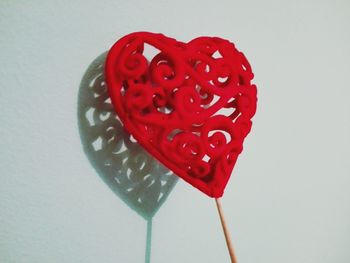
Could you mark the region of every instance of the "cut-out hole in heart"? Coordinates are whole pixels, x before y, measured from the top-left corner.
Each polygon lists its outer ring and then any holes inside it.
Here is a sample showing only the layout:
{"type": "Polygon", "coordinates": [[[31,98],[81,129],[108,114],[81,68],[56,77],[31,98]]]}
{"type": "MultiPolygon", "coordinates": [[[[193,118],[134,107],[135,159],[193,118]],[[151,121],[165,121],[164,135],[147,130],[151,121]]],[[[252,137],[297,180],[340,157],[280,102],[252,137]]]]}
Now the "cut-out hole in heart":
{"type": "Polygon", "coordinates": [[[125,128],[152,155],[179,176],[211,197],[221,197],[237,159],[243,148],[243,142],[252,127],[251,119],[256,112],[257,94],[256,86],[252,84],[253,74],[250,66],[243,53],[237,50],[233,44],[226,40],[216,37],[199,37],[187,43],[181,42],[163,35],[145,32],[136,32],[128,35],[118,40],[109,51],[106,62],[106,80],[113,105],[125,128]]]}

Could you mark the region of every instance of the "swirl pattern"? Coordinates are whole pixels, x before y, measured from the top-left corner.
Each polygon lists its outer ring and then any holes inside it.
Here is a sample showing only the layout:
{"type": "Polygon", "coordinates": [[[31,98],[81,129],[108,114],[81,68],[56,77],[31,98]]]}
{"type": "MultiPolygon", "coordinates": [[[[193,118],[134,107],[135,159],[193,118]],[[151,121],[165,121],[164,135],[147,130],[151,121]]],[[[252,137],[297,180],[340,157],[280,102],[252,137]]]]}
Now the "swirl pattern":
{"type": "Polygon", "coordinates": [[[242,52],[238,51],[233,44],[226,40],[216,37],[199,37],[187,43],[180,42],[160,34],[137,32],[128,35],[117,41],[109,51],[106,62],[106,81],[113,104],[124,126],[145,149],[180,177],[211,197],[221,197],[239,155],[242,151],[244,139],[250,131],[252,125],[251,118],[255,115],[257,100],[257,88],[251,82],[254,76],[249,63],[242,52]]]}

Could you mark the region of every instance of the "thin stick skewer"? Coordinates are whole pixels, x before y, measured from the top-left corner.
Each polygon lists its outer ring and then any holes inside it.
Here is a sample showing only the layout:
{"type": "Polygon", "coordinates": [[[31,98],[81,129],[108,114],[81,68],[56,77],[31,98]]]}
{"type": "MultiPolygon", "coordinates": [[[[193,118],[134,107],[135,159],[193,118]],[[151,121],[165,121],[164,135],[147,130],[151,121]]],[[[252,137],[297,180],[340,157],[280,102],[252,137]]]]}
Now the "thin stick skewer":
{"type": "Polygon", "coordinates": [[[221,223],[225,237],[226,242],[229,252],[231,260],[232,263],[237,263],[237,261],[233,247],[229,232],[228,231],[225,219],[223,213],[223,211],[221,203],[219,198],[215,198],[215,200],[217,208],[220,218],[221,223]]]}

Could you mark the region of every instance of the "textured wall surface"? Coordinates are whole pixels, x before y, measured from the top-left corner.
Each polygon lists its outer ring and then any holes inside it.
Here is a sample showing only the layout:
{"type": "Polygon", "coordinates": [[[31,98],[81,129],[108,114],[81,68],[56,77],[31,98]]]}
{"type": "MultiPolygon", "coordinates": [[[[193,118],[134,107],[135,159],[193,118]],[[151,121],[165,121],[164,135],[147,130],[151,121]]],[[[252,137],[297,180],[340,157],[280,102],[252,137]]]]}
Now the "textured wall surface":
{"type": "MultiPolygon", "coordinates": [[[[79,133],[77,116],[79,87],[84,73],[95,58],[110,47],[118,38],[132,31],[145,30],[164,33],[184,41],[200,35],[216,35],[230,39],[245,53],[253,66],[259,91],[259,105],[252,132],[245,142],[245,150],[239,159],[223,199],[223,204],[239,262],[279,263],[300,262],[346,263],[350,261],[350,161],[350,93],[349,89],[350,55],[350,2],[345,0],[305,1],[206,1],[185,0],[171,1],[1,1],[0,10],[0,262],[8,263],[67,262],[131,262],[145,262],[146,221],[126,205],[100,178],[84,153],[79,133]]],[[[154,218],[153,227],[151,263],[195,262],[209,263],[229,261],[214,202],[192,187],[180,180],[154,218]]]]}

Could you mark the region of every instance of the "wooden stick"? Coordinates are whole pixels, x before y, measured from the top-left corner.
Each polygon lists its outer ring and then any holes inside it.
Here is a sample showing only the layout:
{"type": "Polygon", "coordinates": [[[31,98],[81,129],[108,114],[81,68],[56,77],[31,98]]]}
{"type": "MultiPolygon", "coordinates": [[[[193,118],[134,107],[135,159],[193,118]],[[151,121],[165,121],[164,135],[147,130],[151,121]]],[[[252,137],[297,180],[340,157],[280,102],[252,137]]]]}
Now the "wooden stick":
{"type": "Polygon", "coordinates": [[[221,223],[225,237],[226,242],[229,252],[231,260],[231,263],[237,263],[237,261],[233,247],[231,240],[230,235],[228,231],[225,219],[223,213],[223,211],[220,199],[219,198],[215,198],[215,200],[217,208],[220,218],[221,223]]]}

